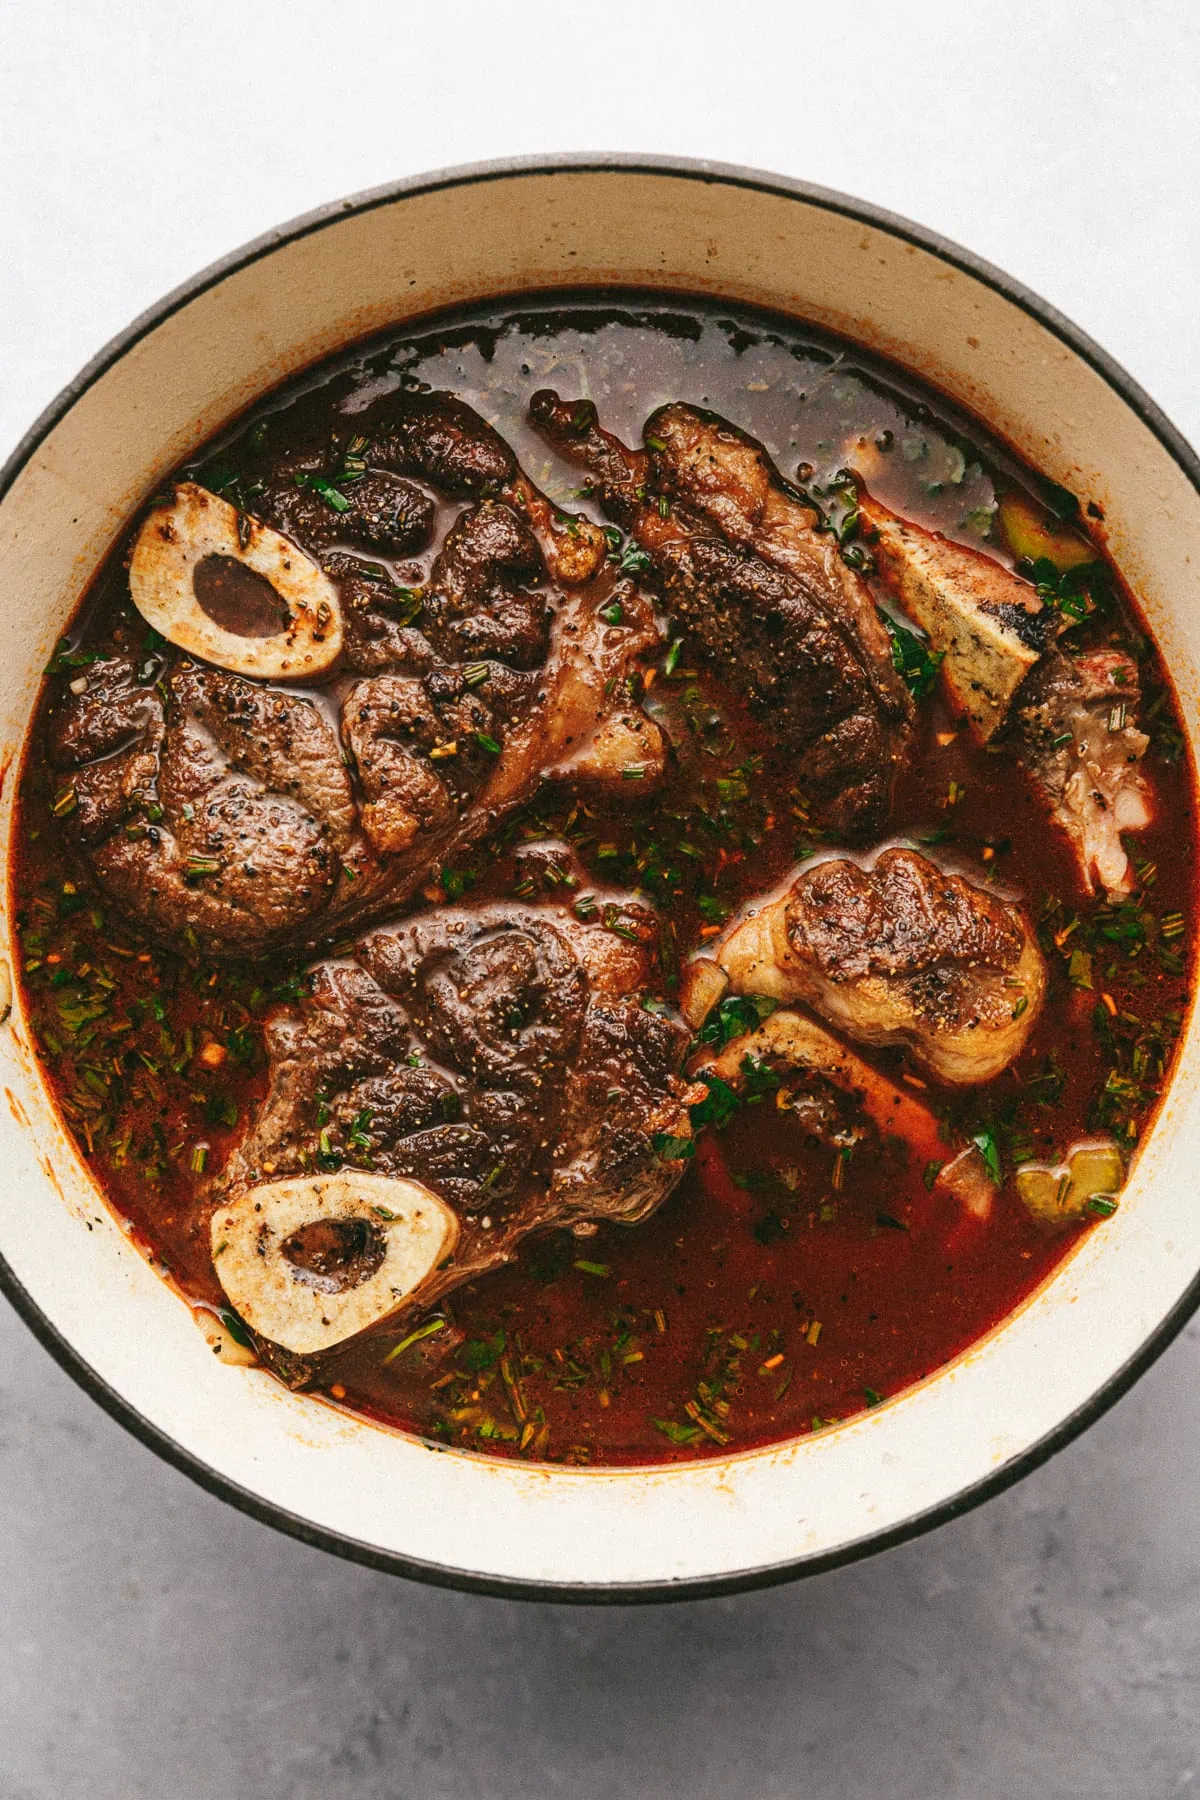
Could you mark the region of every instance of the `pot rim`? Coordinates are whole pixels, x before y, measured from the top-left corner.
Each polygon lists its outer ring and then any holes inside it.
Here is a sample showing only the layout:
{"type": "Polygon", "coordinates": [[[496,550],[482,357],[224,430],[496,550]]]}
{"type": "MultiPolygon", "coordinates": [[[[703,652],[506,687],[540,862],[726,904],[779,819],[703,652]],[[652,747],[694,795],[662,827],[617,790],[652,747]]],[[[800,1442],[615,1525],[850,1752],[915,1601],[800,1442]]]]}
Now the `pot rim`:
{"type": "MultiPolygon", "coordinates": [[[[44,440],[95,382],[167,319],[231,275],[342,219],[440,190],[559,173],[642,174],[736,187],[793,199],[885,231],[971,276],[1032,317],[1096,372],[1157,439],[1200,495],[1200,456],[1135,379],[1089,335],[1023,283],[943,235],[879,206],[826,187],[744,166],[684,157],[576,152],[493,159],[406,177],[315,208],[261,235],[204,268],[151,305],[103,346],[35,419],[0,469],[0,502],[44,440]]],[[[1122,1397],[1173,1341],[1200,1306],[1200,1272],[1135,1353],[1086,1402],[993,1474],[899,1523],[828,1552],[722,1576],[625,1584],[559,1583],[489,1576],[404,1556],[315,1524],[222,1475],[151,1422],[95,1371],[45,1314],[1,1254],[0,1289],[35,1337],[76,1384],[142,1444],[209,1492],[248,1516],[302,1542],[370,1568],[451,1589],[497,1597],[598,1605],[708,1598],[764,1588],[841,1567],[907,1541],[963,1515],[1022,1479],[1076,1438],[1122,1397]]]]}

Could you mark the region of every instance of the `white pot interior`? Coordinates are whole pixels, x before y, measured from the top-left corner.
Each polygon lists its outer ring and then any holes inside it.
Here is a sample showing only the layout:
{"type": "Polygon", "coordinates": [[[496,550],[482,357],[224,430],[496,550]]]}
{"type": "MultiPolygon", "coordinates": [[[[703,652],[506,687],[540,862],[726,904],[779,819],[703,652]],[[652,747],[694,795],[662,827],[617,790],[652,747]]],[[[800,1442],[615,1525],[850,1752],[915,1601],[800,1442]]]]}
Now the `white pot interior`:
{"type": "MultiPolygon", "coordinates": [[[[43,666],[79,595],[130,511],[168,469],[281,378],[358,337],[459,301],[527,290],[613,284],[721,294],[832,327],[899,361],[978,413],[1048,475],[1104,506],[1112,551],[1138,594],[1178,686],[1188,735],[1195,746],[1200,645],[1200,493],[1154,426],[1087,355],[1016,298],[890,223],[870,223],[820,197],[697,170],[575,167],[442,177],[337,213],[260,247],[158,311],[54,418],[23,459],[0,506],[0,565],[7,637],[0,681],[6,860],[16,761],[43,666]]],[[[1013,1318],[933,1379],[836,1430],[779,1447],[687,1466],[613,1472],[521,1466],[436,1450],[287,1392],[264,1373],[218,1364],[181,1304],[110,1216],[49,1108],[18,1008],[0,1040],[7,1107],[0,1118],[0,1254],[55,1347],[204,1478],[297,1525],[394,1562],[493,1582],[629,1589],[648,1584],[715,1583],[842,1554],[903,1528],[1008,1470],[1095,1402],[1179,1310],[1200,1268],[1200,1222],[1189,1179],[1200,1158],[1200,1041],[1190,1020],[1171,1089],[1138,1160],[1122,1207],[1013,1318]]]]}

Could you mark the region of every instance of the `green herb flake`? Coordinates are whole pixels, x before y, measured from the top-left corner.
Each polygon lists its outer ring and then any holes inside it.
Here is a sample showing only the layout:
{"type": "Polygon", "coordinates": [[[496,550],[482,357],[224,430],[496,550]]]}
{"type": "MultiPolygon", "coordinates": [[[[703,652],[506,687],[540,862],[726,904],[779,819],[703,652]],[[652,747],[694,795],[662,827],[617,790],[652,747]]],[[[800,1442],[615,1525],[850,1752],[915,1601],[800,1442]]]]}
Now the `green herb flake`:
{"type": "Polygon", "coordinates": [[[1092,953],[1081,948],[1076,948],[1071,951],[1068,963],[1068,979],[1075,987],[1089,990],[1093,989],[1093,968],[1092,953]]]}
{"type": "Polygon", "coordinates": [[[411,1346],[446,1328],[447,1322],[443,1317],[434,1317],[411,1331],[396,1344],[383,1358],[383,1367],[397,1359],[411,1346]]]}
{"type": "Polygon", "coordinates": [[[635,942],[639,941],[639,934],[624,916],[619,906],[615,903],[609,903],[604,906],[602,920],[604,927],[627,941],[635,942]]]}
{"type": "Polygon", "coordinates": [[[656,1417],[651,1420],[652,1425],[674,1444],[681,1446],[695,1444],[702,1434],[698,1426],[692,1425],[685,1426],[675,1421],[656,1417]]]}
{"type": "Polygon", "coordinates": [[[241,1318],[230,1309],[221,1309],[217,1315],[219,1321],[237,1344],[244,1348],[252,1350],[256,1348],[254,1340],[241,1318]]]}
{"type": "Polygon", "coordinates": [[[647,572],[651,566],[651,559],[645,551],[633,544],[627,544],[622,552],[617,566],[620,573],[636,577],[647,572]]]}
{"type": "Polygon", "coordinates": [[[972,1143],[979,1149],[990,1176],[997,1185],[1001,1185],[1002,1173],[1000,1154],[994,1128],[985,1126],[972,1136],[972,1143]]]}
{"type": "Polygon", "coordinates": [[[475,877],[470,871],[455,869],[449,866],[443,866],[440,877],[441,886],[448,899],[454,900],[462,898],[468,888],[474,884],[475,877]]]}
{"type": "Polygon", "coordinates": [[[352,502],[326,478],[318,473],[296,476],[296,485],[310,488],[335,512],[343,514],[351,510],[352,502]]]}
{"type": "Polygon", "coordinates": [[[725,997],[709,1014],[698,1035],[698,1042],[723,1047],[737,1037],[753,1032],[778,1007],[778,1002],[765,996],[736,995],[725,997]]]}
{"type": "Polygon", "coordinates": [[[900,623],[880,608],[879,614],[889,635],[894,666],[916,700],[925,699],[934,688],[945,653],[930,651],[927,640],[900,623]]]}
{"type": "Polygon", "coordinates": [[[705,1099],[694,1104],[689,1109],[689,1116],[693,1126],[699,1128],[710,1124],[717,1130],[723,1129],[740,1109],[741,1101],[734,1089],[720,1077],[703,1073],[699,1078],[707,1085],[708,1092],[705,1099]]]}
{"type": "Polygon", "coordinates": [[[707,894],[699,894],[696,900],[697,909],[706,923],[722,924],[729,918],[731,909],[727,904],[715,896],[707,894]]]}

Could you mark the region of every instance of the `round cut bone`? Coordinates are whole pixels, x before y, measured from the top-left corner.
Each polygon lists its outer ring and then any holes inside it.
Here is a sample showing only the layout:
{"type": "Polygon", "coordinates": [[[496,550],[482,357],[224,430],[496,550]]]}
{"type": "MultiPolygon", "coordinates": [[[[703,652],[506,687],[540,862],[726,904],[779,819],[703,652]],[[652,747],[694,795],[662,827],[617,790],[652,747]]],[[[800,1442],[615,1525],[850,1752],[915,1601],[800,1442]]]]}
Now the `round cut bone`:
{"type": "Polygon", "coordinates": [[[333,1174],[287,1178],[250,1188],[214,1214],[211,1231],[213,1264],[229,1301],[254,1332],[299,1355],[324,1351],[384,1319],[401,1307],[453,1249],[459,1231],[456,1217],[438,1196],[417,1182],[346,1169],[333,1174]]]}
{"type": "Polygon", "coordinates": [[[292,542],[195,483],[179,483],[171,505],[157,508],[146,518],[134,545],[129,572],[131,597],[139,612],[162,636],[195,657],[247,677],[296,680],[321,674],[335,662],[342,649],[342,618],[338,592],[325,572],[292,542]]]}

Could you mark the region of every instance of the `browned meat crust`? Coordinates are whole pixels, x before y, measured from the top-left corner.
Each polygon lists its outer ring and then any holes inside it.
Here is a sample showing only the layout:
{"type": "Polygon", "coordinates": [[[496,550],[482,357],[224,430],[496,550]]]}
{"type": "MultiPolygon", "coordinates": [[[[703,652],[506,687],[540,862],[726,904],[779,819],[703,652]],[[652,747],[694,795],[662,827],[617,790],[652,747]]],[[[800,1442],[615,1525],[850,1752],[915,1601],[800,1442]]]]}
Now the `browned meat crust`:
{"type": "Polygon", "coordinates": [[[797,776],[827,828],[855,836],[876,835],[887,822],[896,768],[909,746],[912,702],[895,672],[888,641],[865,581],[842,561],[833,538],[818,531],[816,515],[788,489],[761,445],[725,422],[695,408],[673,404],[653,414],[645,429],[645,452],[631,452],[601,429],[592,403],[564,401],[546,389],[531,401],[530,419],[552,443],[587,469],[606,511],[628,530],[649,559],[651,580],[715,667],[778,727],[779,737],[794,753],[797,776]]]}
{"type": "Polygon", "coordinates": [[[895,668],[890,641],[867,582],[842,557],[834,534],[820,530],[818,515],[789,487],[759,441],[711,413],[674,403],[658,409],[646,423],[644,437],[650,449],[649,472],[651,485],[692,507],[717,525],[725,539],[742,549],[751,549],[798,580],[851,638],[886,718],[901,722],[911,717],[911,699],[895,668]]]}
{"type": "Polygon", "coordinates": [[[504,439],[467,404],[449,393],[405,393],[390,402],[380,427],[373,435],[370,460],[397,473],[424,478],[440,491],[454,496],[475,497],[507,487],[519,474],[516,457],[504,439]]]}
{"type": "Polygon", "coordinates": [[[298,485],[297,479],[320,471],[323,459],[313,454],[288,466],[289,479],[277,480],[255,501],[256,514],[316,555],[337,544],[349,544],[392,555],[407,555],[424,549],[431,540],[436,512],[435,500],[412,483],[374,469],[339,489],[347,508],[338,512],[310,485],[298,485]]]}
{"type": "Polygon", "coordinates": [[[958,876],[945,873],[914,852],[898,849],[885,852],[870,871],[841,859],[821,863],[794,885],[788,908],[788,935],[793,947],[806,953],[828,981],[844,981],[868,974],[913,975],[949,959],[966,967],[988,964],[1009,972],[1020,958],[1023,938],[1019,923],[999,899],[958,876]]]}
{"type": "Polygon", "coordinates": [[[905,1045],[938,1078],[954,1085],[989,1081],[1019,1053],[1043,1003],[1046,975],[1034,936],[1020,909],[911,851],[899,848],[885,851],[869,870],[843,859],[821,862],[799,876],[788,893],[767,903],[731,929],[716,952],[735,990],[806,1003],[860,1043],[905,1045]]]}
{"type": "Polygon", "coordinates": [[[354,798],[336,732],[313,703],[180,658],[139,668],[129,658],[115,658],[89,671],[87,695],[60,706],[50,721],[50,763],[74,800],[69,820],[101,886],[155,936],[226,955],[243,953],[298,928],[330,902],[356,830],[354,798]]]}

